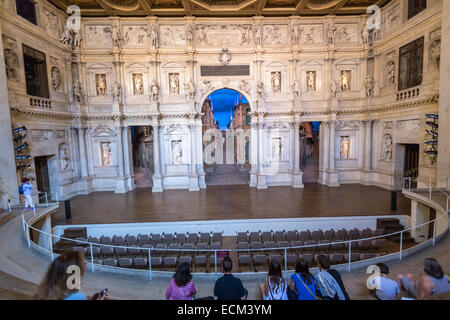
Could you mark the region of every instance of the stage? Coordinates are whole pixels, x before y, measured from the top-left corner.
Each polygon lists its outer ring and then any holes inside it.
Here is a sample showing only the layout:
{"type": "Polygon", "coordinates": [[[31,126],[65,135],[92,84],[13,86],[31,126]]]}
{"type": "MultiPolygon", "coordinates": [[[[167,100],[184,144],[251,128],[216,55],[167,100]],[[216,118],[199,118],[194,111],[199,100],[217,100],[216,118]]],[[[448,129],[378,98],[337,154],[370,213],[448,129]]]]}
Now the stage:
{"type": "Polygon", "coordinates": [[[391,191],[378,187],[355,184],[342,186],[334,188],[314,183],[306,183],[304,189],[294,189],[290,187],[274,187],[264,190],[258,190],[245,185],[227,186],[211,186],[199,192],[191,192],[183,190],[168,190],[161,193],[152,193],[150,188],[139,188],[124,194],[115,194],[111,192],[95,192],[88,195],[76,196],[70,200],[72,220],[66,222],[64,207],[62,203],[59,209],[52,217],[52,226],[61,225],[76,225],[95,224],[169,222],[217,220],[277,219],[290,218],[309,218],[394,215],[410,215],[410,200],[405,198],[399,190],[397,194],[397,211],[391,211],[391,191]]]}

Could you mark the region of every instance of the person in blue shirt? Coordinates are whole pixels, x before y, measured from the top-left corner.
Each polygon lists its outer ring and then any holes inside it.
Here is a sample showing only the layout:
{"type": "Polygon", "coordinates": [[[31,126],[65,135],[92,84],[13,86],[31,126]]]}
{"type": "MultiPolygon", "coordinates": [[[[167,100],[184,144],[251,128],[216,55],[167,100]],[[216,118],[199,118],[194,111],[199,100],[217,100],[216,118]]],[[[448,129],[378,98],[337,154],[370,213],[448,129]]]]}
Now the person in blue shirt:
{"type": "Polygon", "coordinates": [[[314,277],[309,271],[309,263],[300,258],[297,260],[295,273],[291,277],[289,285],[290,290],[297,292],[297,296],[298,300],[317,300],[319,299],[316,292],[315,281],[314,277]]]}
{"type": "Polygon", "coordinates": [[[34,207],[34,205],[32,197],[33,193],[32,189],[33,187],[31,179],[27,178],[23,178],[21,188],[22,186],[23,195],[25,199],[25,207],[28,209],[33,209],[34,207]]]}
{"type": "Polygon", "coordinates": [[[60,255],[52,262],[36,292],[34,298],[38,300],[90,300],[103,299],[103,296],[97,295],[90,297],[80,291],[81,289],[81,281],[85,271],[85,260],[83,254],[77,251],[67,252],[60,255]]]}
{"type": "Polygon", "coordinates": [[[378,266],[380,270],[380,275],[373,278],[370,282],[376,289],[370,290],[372,295],[379,300],[395,300],[400,293],[399,287],[396,281],[393,280],[388,277],[389,269],[387,265],[383,263],[379,263],[375,265],[378,266]]]}

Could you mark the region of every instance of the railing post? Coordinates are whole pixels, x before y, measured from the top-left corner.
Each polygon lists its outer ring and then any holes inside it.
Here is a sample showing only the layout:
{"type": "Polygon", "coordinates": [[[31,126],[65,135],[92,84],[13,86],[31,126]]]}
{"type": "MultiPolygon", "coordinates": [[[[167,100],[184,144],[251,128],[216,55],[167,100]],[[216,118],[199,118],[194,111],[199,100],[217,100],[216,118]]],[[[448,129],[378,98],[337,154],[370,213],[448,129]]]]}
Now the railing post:
{"type": "Polygon", "coordinates": [[[48,194],[46,191],[45,193],[46,207],[48,207],[48,194]]]}
{"type": "Polygon", "coordinates": [[[285,276],[287,273],[287,249],[285,246],[284,251],[284,256],[285,272],[285,276]]]}
{"type": "Polygon", "coordinates": [[[53,245],[52,236],[53,235],[49,234],[49,241],[50,249],[51,257],[51,261],[55,260],[54,259],[53,250],[53,245]]]}
{"type": "Polygon", "coordinates": [[[351,270],[351,247],[352,243],[353,242],[349,241],[349,246],[348,261],[348,272],[352,271],[351,270]]]}
{"type": "Polygon", "coordinates": [[[217,276],[217,250],[214,251],[215,259],[215,272],[217,276]]]}
{"type": "Polygon", "coordinates": [[[93,247],[91,242],[90,244],[90,250],[91,264],[91,268],[92,272],[95,272],[94,262],[93,255],[93,247]]]}
{"type": "Polygon", "coordinates": [[[29,226],[30,225],[26,224],[26,230],[27,240],[28,248],[30,248],[30,233],[29,226]]]}
{"type": "Polygon", "coordinates": [[[433,246],[435,246],[436,232],[436,223],[437,219],[434,219],[433,226],[433,246]]]}
{"type": "Polygon", "coordinates": [[[148,255],[149,271],[149,279],[152,280],[152,274],[151,259],[151,250],[152,249],[148,248],[148,255]]]}
{"type": "Polygon", "coordinates": [[[402,251],[403,247],[402,249],[403,245],[403,231],[401,231],[400,236],[400,246],[399,257],[401,261],[402,259],[402,251]]]}
{"type": "Polygon", "coordinates": [[[429,180],[429,198],[431,201],[432,195],[432,179],[430,175],[429,180]]]}

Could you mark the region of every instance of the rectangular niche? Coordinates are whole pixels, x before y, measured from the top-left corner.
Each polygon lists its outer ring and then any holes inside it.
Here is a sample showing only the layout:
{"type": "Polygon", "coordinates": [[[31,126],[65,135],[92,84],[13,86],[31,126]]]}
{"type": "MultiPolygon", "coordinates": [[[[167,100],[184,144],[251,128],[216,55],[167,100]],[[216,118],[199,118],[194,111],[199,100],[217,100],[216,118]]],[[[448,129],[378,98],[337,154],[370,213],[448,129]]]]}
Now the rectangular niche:
{"type": "Polygon", "coordinates": [[[351,141],[351,137],[349,136],[340,136],[339,145],[339,159],[344,160],[352,159],[351,158],[351,147],[352,149],[351,141]]]}
{"type": "Polygon", "coordinates": [[[96,96],[106,96],[107,94],[107,93],[106,74],[102,73],[103,74],[95,74],[96,96]]]}
{"type": "Polygon", "coordinates": [[[100,160],[101,166],[106,167],[108,167],[113,166],[112,159],[112,149],[111,142],[101,142],[100,145],[101,153],[100,151],[101,158],[100,160]]]}
{"type": "Polygon", "coordinates": [[[180,91],[179,73],[169,73],[168,76],[169,89],[169,93],[172,95],[178,95],[180,91]]]}
{"type": "Polygon", "coordinates": [[[133,84],[133,94],[136,95],[143,95],[144,93],[144,89],[143,74],[139,73],[134,73],[132,74],[133,84]]]}
{"type": "Polygon", "coordinates": [[[171,143],[171,154],[172,164],[177,165],[183,164],[182,141],[183,140],[172,140],[171,143]]]}

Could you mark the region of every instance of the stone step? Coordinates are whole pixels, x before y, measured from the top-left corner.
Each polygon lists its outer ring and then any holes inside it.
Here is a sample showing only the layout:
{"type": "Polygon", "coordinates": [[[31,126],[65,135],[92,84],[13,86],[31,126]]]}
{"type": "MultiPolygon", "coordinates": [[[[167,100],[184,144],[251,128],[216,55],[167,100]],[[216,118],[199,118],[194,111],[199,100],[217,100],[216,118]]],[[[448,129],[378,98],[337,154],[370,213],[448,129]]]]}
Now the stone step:
{"type": "Polygon", "coordinates": [[[79,238],[87,238],[87,228],[77,228],[71,227],[73,228],[68,228],[64,229],[64,233],[62,237],[67,238],[72,238],[70,239],[79,238]]]}

